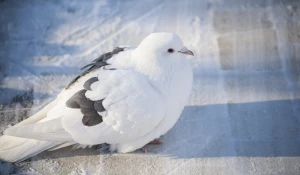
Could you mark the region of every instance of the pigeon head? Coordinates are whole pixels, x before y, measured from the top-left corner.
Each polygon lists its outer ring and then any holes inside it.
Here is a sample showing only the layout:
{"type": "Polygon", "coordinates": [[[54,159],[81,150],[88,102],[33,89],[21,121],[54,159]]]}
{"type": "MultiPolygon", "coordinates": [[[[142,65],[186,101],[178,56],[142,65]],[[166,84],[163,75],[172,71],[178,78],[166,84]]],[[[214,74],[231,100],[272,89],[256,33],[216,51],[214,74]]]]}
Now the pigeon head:
{"type": "Polygon", "coordinates": [[[144,55],[150,57],[152,56],[158,58],[165,58],[163,59],[169,58],[173,58],[178,57],[182,58],[184,54],[185,55],[194,55],[192,51],[188,50],[184,45],[182,41],[178,35],[171,33],[153,33],[146,37],[140,44],[137,48],[136,50],[138,51],[140,55],[144,55]]]}

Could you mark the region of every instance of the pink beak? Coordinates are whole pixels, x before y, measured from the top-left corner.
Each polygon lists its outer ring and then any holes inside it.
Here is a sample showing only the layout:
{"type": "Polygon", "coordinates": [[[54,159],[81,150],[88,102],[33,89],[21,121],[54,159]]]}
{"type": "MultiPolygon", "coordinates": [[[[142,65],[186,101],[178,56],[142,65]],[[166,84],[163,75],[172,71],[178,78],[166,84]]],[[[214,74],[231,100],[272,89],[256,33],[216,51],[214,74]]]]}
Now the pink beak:
{"type": "Polygon", "coordinates": [[[189,55],[194,56],[193,52],[189,50],[185,47],[184,47],[179,51],[178,52],[189,55]]]}

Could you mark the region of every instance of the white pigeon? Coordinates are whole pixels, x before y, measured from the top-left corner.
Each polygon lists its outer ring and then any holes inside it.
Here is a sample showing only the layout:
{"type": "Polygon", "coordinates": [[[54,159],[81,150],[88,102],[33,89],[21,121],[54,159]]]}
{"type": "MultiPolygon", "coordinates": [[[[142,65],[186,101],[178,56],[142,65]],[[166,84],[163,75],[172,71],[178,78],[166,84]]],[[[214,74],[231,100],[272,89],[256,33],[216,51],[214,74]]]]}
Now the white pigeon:
{"type": "Polygon", "coordinates": [[[137,150],[153,140],[158,138],[172,128],[178,119],[189,97],[191,91],[193,78],[192,70],[186,55],[194,55],[191,51],[186,48],[178,35],[170,33],[153,33],[144,39],[138,47],[119,47],[101,56],[85,67],[88,69],[76,78],[58,95],[56,99],[34,115],[27,119],[4,131],[4,135],[0,137],[0,159],[12,162],[24,160],[46,150],[53,150],[74,144],[87,145],[92,145],[106,143],[110,145],[110,150],[125,153],[137,150]]]}

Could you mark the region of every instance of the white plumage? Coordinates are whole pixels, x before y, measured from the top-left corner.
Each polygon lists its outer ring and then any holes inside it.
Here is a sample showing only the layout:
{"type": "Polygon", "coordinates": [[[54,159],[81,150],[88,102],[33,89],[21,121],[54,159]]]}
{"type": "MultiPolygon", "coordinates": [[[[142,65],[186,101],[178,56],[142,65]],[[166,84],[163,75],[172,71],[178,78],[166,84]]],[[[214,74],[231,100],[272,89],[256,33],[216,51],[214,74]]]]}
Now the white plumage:
{"type": "Polygon", "coordinates": [[[68,88],[62,91],[55,100],[38,113],[24,121],[4,131],[4,136],[0,137],[0,158],[7,161],[20,161],[46,150],[52,149],[53,150],[69,145],[76,144],[91,145],[105,143],[110,144],[110,150],[124,153],[133,151],[142,147],[148,143],[164,134],[173,127],[180,115],[189,96],[192,85],[192,71],[188,61],[183,54],[192,55],[192,52],[186,49],[181,40],[177,35],[169,33],[154,33],[145,38],[137,48],[127,48],[113,55],[107,60],[101,58],[101,65],[104,61],[105,64],[92,69],[81,76],[68,88]]]}

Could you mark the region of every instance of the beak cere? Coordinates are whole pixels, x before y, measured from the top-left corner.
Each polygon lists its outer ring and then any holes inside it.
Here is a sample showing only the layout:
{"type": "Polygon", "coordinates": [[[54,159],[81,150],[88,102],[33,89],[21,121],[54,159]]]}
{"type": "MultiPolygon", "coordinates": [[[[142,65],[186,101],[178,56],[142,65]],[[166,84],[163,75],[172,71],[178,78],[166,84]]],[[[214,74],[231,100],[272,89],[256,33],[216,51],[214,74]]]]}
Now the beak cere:
{"type": "Polygon", "coordinates": [[[178,52],[189,55],[194,56],[193,52],[189,50],[185,47],[184,47],[179,51],[178,52]]]}

